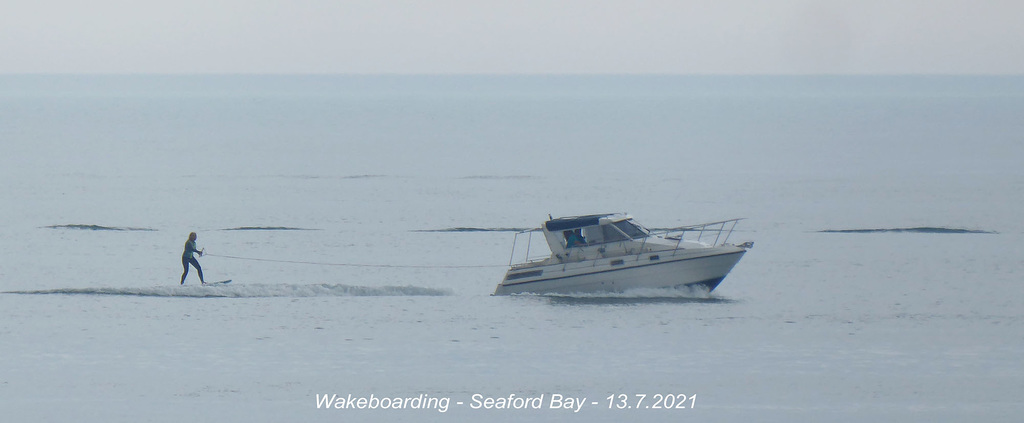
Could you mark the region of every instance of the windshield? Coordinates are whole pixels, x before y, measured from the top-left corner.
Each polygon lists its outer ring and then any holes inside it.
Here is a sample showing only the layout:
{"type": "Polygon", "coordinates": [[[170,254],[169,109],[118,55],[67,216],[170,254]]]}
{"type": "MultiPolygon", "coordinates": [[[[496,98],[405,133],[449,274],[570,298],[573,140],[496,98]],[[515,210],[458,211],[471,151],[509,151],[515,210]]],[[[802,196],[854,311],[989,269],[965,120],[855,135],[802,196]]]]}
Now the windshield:
{"type": "Polygon", "coordinates": [[[620,221],[614,224],[617,228],[633,239],[639,239],[643,238],[647,236],[647,232],[643,228],[628,220],[620,221]]]}
{"type": "Polygon", "coordinates": [[[647,235],[646,231],[634,224],[628,221],[621,221],[608,225],[601,226],[603,238],[603,242],[612,242],[625,241],[631,239],[641,239],[646,237],[647,235]]]}

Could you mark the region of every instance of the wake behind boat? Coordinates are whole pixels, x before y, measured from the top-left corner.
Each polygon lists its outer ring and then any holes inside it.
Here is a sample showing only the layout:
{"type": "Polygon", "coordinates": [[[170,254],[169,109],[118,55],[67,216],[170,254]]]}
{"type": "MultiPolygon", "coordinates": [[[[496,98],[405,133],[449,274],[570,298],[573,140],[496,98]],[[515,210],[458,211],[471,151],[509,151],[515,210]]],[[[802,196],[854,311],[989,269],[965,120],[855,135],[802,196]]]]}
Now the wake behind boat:
{"type": "Polygon", "coordinates": [[[525,293],[556,294],[618,292],[638,288],[663,288],[696,287],[710,292],[714,290],[753,244],[749,242],[737,245],[727,242],[740,218],[675,228],[655,233],[635,222],[630,215],[620,213],[552,218],[539,228],[516,233],[510,266],[502,282],[497,285],[494,295],[525,293]],[[533,233],[542,233],[550,251],[550,256],[531,259],[530,252],[533,233]],[[516,262],[516,251],[522,234],[527,234],[525,255],[516,262]]]}

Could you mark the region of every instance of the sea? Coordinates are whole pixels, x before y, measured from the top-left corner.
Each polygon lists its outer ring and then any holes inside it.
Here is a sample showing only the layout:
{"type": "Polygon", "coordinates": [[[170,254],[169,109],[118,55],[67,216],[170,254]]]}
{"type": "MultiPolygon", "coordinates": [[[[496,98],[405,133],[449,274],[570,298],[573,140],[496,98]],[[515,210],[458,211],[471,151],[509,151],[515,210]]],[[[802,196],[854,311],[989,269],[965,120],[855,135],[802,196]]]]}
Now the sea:
{"type": "Polygon", "coordinates": [[[1019,421],[1024,410],[1024,76],[344,75],[3,75],[0,86],[0,409],[10,422],[341,422],[547,422],[1019,421]],[[743,217],[729,241],[755,244],[714,292],[654,290],[607,294],[491,296],[509,266],[515,235],[553,217],[622,212],[655,229],[743,217]],[[194,268],[181,286],[181,252],[190,232],[197,232],[205,280],[232,282],[202,287],[194,268]]]}

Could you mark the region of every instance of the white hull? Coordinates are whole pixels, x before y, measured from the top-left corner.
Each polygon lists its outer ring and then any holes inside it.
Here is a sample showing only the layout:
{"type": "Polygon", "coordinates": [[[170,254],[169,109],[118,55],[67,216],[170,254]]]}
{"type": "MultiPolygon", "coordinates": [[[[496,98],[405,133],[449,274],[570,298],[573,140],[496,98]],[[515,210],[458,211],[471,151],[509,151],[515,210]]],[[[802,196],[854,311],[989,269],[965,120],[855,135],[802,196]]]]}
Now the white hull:
{"type": "Polygon", "coordinates": [[[722,281],[744,254],[746,249],[725,244],[724,246],[687,250],[663,251],[574,262],[520,267],[509,270],[504,279],[496,288],[494,295],[505,295],[521,293],[556,293],[560,294],[616,292],[639,288],[669,288],[685,286],[699,286],[711,291],[722,281]]]}

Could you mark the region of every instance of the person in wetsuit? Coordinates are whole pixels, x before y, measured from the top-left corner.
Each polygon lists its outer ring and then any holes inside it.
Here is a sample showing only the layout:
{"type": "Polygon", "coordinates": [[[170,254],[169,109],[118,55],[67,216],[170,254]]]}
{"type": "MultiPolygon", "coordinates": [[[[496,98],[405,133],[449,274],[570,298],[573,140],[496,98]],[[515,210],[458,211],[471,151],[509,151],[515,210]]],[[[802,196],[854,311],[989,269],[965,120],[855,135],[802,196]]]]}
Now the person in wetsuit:
{"type": "Polygon", "coordinates": [[[203,277],[203,273],[199,263],[193,255],[194,253],[198,253],[201,257],[203,255],[203,251],[196,248],[197,233],[191,232],[185,244],[182,256],[182,263],[184,270],[181,279],[181,285],[183,285],[188,273],[190,264],[195,267],[198,273],[201,283],[205,285],[205,281],[203,277]]]}

